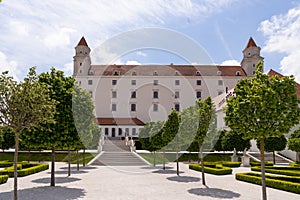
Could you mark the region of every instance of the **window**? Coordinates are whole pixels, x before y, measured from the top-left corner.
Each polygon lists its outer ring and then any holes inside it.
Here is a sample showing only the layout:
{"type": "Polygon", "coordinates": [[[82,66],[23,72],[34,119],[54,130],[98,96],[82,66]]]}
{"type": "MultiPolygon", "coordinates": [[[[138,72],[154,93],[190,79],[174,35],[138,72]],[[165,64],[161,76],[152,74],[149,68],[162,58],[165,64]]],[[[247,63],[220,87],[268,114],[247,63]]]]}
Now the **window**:
{"type": "Polygon", "coordinates": [[[112,91],[112,98],[117,98],[117,92],[116,91],[112,91]]]}
{"type": "Polygon", "coordinates": [[[153,104],[153,110],[154,112],[158,111],[158,104],[153,104]]]}
{"type": "Polygon", "coordinates": [[[200,74],[201,76],[200,71],[196,71],[196,76],[200,76],[200,74]]]}
{"type": "Polygon", "coordinates": [[[108,136],[109,134],[109,128],[105,128],[105,135],[108,136]]]}
{"type": "Polygon", "coordinates": [[[179,112],[180,110],[180,104],[175,104],[175,106],[174,106],[176,111],[179,112]]]}
{"type": "Polygon", "coordinates": [[[119,75],[119,72],[116,70],[114,70],[114,74],[112,75],[119,75]]]}
{"type": "Polygon", "coordinates": [[[125,136],[128,136],[129,134],[129,128],[125,128],[125,136]]]}
{"type": "Polygon", "coordinates": [[[131,80],[131,85],[136,85],[136,80],[131,80]]]}
{"type": "Polygon", "coordinates": [[[217,71],[217,75],[220,76],[222,75],[222,72],[221,71],[217,71]]]}
{"type": "Polygon", "coordinates": [[[180,80],[175,80],[175,85],[180,85],[180,80]]]}
{"type": "Polygon", "coordinates": [[[196,96],[197,100],[199,98],[201,98],[201,91],[196,91],[196,96]]]}
{"type": "Polygon", "coordinates": [[[132,74],[132,76],[136,76],[137,75],[136,71],[133,71],[132,74]]]}
{"type": "Polygon", "coordinates": [[[227,86],[225,90],[226,94],[228,93],[228,88],[227,86]]]}
{"type": "Polygon", "coordinates": [[[94,74],[93,70],[89,70],[88,73],[88,75],[93,75],[94,74]]]}
{"type": "Polygon", "coordinates": [[[117,105],[116,104],[112,104],[112,111],[116,111],[117,109],[117,105]]]}
{"type": "Polygon", "coordinates": [[[153,85],[158,85],[158,80],[154,80],[153,83],[153,85]]]}
{"type": "Polygon", "coordinates": [[[223,80],[218,80],[218,85],[221,86],[223,85],[223,80]]]}
{"type": "Polygon", "coordinates": [[[131,104],[131,111],[136,111],[136,104],[131,104]]]}
{"type": "Polygon", "coordinates": [[[136,128],[132,128],[132,135],[136,135],[136,128]]]}
{"type": "Polygon", "coordinates": [[[92,85],[93,84],[93,80],[88,80],[88,85],[92,85]]]}
{"type": "Polygon", "coordinates": [[[119,128],[118,131],[118,135],[121,136],[122,134],[122,128],[119,128]]]}
{"type": "Polygon", "coordinates": [[[80,66],[82,66],[82,63],[80,61],[80,66]]]}
{"type": "Polygon", "coordinates": [[[253,67],[256,67],[255,63],[254,65],[253,63],[253,67]]]}
{"type": "Polygon", "coordinates": [[[236,76],[240,76],[241,74],[241,72],[240,71],[236,71],[236,76]]]}
{"type": "Polygon", "coordinates": [[[180,98],[179,93],[179,91],[176,91],[175,94],[175,99],[180,98]]]}
{"type": "Polygon", "coordinates": [[[131,94],[131,98],[136,98],[136,91],[132,91],[131,94]]]}
{"type": "Polygon", "coordinates": [[[158,98],[158,91],[154,91],[153,94],[153,98],[158,98]]]}
{"type": "Polygon", "coordinates": [[[112,85],[116,85],[117,84],[117,80],[112,80],[112,85]]]}
{"type": "Polygon", "coordinates": [[[197,80],[196,83],[197,85],[201,85],[201,80],[197,80]]]}
{"type": "Polygon", "coordinates": [[[153,75],[157,76],[158,74],[159,73],[155,70],[153,73],[153,75]]]}
{"type": "Polygon", "coordinates": [[[178,76],[179,74],[179,72],[177,71],[175,71],[175,76],[178,76]]]}

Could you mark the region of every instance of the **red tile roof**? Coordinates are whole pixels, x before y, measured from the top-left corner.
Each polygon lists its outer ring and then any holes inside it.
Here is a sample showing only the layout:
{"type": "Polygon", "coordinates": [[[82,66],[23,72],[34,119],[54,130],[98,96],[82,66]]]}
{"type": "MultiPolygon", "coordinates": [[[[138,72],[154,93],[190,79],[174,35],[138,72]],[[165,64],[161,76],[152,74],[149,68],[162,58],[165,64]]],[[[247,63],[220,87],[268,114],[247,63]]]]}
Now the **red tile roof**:
{"type": "Polygon", "coordinates": [[[97,118],[98,124],[101,125],[134,125],[143,126],[146,124],[137,118],[97,118]]]}
{"type": "Polygon", "coordinates": [[[177,72],[178,75],[185,76],[197,76],[195,75],[202,76],[236,76],[239,70],[239,76],[246,76],[245,72],[241,66],[231,66],[209,65],[176,65],[170,64],[172,65],[92,65],[91,69],[94,73],[94,75],[113,76],[116,70],[121,76],[126,75],[131,75],[135,71],[137,76],[153,76],[155,71],[157,72],[157,76],[175,76],[177,72]]]}
{"type": "MultiPolygon", "coordinates": [[[[269,76],[279,76],[277,77],[282,78],[283,76],[283,75],[277,72],[272,69],[267,73],[269,76]]],[[[300,84],[296,83],[297,90],[297,94],[299,100],[300,98],[300,84]]]]}
{"type": "Polygon", "coordinates": [[[81,46],[87,46],[88,48],[88,45],[84,37],[82,37],[77,46],[83,45],[81,46]]]}
{"type": "Polygon", "coordinates": [[[255,42],[251,36],[250,38],[246,47],[246,48],[253,47],[257,47],[256,43],[255,42]]]}

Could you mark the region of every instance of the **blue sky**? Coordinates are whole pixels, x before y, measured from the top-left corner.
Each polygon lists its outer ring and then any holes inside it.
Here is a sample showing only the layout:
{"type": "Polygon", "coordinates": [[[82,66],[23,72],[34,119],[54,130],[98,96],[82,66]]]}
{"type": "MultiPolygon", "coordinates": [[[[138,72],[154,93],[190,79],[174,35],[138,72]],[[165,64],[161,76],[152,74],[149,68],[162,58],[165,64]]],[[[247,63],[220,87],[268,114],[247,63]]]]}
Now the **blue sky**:
{"type": "MultiPolygon", "coordinates": [[[[298,66],[298,58],[300,58],[300,1],[272,0],[201,0],[197,1],[187,0],[170,1],[164,0],[133,0],[129,1],[121,0],[104,1],[87,0],[83,1],[69,0],[60,1],[56,0],[3,0],[0,4],[0,71],[9,70],[11,74],[20,79],[25,76],[30,66],[37,66],[39,72],[48,71],[51,66],[64,70],[66,74],[71,75],[74,47],[83,35],[92,49],[96,48],[104,42],[116,36],[132,30],[152,27],[159,28],[164,28],[189,38],[203,48],[216,64],[226,63],[237,64],[242,60],[242,51],[251,35],[262,50],[261,54],[265,59],[265,70],[272,68],[286,75],[294,74],[300,83],[300,70],[298,66]]],[[[167,64],[171,63],[178,64],[187,64],[185,60],[169,52],[146,49],[138,49],[113,61],[117,63],[139,63],[143,64],[156,63],[167,64]]]]}

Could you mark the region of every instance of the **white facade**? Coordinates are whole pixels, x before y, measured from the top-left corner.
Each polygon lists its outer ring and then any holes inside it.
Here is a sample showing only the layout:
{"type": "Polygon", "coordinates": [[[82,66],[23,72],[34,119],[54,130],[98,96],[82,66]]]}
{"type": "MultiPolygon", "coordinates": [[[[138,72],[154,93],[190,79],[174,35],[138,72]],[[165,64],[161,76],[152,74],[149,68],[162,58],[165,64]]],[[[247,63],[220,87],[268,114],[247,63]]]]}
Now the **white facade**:
{"type": "MultiPolygon", "coordinates": [[[[136,118],[145,123],[152,121],[165,120],[173,108],[180,112],[187,107],[195,104],[197,98],[215,97],[232,89],[240,79],[253,75],[252,72],[249,76],[246,71],[251,72],[256,69],[256,63],[264,59],[259,55],[260,49],[254,42],[251,37],[244,52],[247,52],[247,58],[243,59],[244,66],[192,65],[92,65],[90,61],[90,49],[83,37],[76,47],[76,53],[74,57],[74,76],[79,85],[90,92],[95,103],[95,109],[96,117],[101,119],[110,118],[120,118],[127,119],[136,118]]],[[[106,127],[108,137],[125,137],[125,130],[118,134],[119,128],[132,130],[134,128],[138,129],[142,125],[133,123],[128,126],[112,124],[99,124],[103,133],[106,127]]],[[[218,127],[223,126],[218,124],[218,127]]]]}

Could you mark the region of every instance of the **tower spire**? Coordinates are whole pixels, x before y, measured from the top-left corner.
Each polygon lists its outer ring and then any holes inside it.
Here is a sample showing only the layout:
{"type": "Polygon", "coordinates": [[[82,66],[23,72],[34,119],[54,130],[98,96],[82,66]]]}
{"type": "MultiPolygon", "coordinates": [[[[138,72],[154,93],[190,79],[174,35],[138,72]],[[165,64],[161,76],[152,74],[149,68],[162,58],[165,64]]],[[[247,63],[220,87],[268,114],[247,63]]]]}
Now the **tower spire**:
{"type": "Polygon", "coordinates": [[[84,46],[88,47],[88,45],[84,37],[84,35],[79,42],[77,46],[81,46],[79,45],[84,46]]]}
{"type": "Polygon", "coordinates": [[[245,49],[249,48],[250,47],[257,47],[256,43],[255,42],[251,36],[250,38],[245,49]]]}

